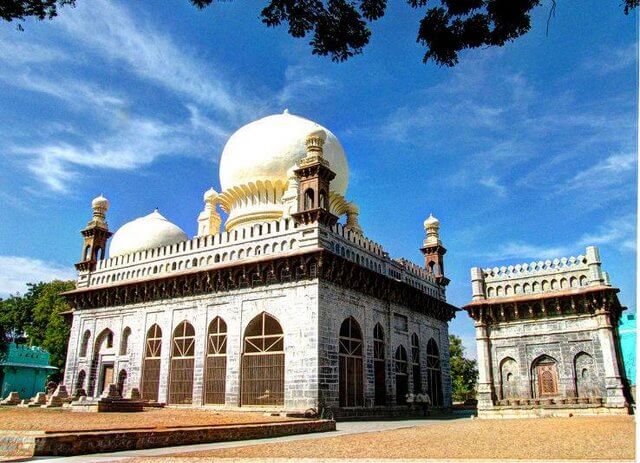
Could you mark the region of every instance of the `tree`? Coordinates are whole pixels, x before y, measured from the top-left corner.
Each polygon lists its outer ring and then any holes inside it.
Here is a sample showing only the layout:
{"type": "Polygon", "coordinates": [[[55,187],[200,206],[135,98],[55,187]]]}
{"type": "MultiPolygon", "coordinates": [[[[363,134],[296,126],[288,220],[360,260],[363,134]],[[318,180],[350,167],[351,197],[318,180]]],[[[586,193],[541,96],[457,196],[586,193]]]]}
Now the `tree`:
{"type": "Polygon", "coordinates": [[[475,397],[475,388],[478,377],[478,373],[476,361],[468,359],[464,357],[464,348],[462,344],[462,340],[458,337],[454,335],[449,335],[449,344],[453,397],[453,401],[463,401],[475,397]]]}
{"type": "MultiPolygon", "coordinates": [[[[406,0],[411,8],[426,10],[418,28],[417,42],[426,47],[423,62],[433,61],[440,65],[453,66],[458,63],[458,55],[460,51],[482,47],[500,46],[521,36],[529,31],[531,26],[531,12],[542,4],[543,0],[406,0]]],[[[289,35],[300,39],[312,34],[310,43],[313,54],[331,57],[333,61],[340,62],[360,53],[369,42],[371,34],[369,23],[384,17],[388,0],[270,0],[261,12],[262,22],[269,27],[275,27],[287,22],[289,35]]],[[[4,0],[0,5],[0,17],[6,21],[23,20],[27,17],[34,17],[41,20],[55,18],[59,6],[76,4],[76,0],[4,0]]],[[[229,0],[188,0],[198,8],[203,9],[214,3],[223,3],[229,0]]],[[[640,0],[620,0],[626,14],[638,6],[640,0]]],[[[548,0],[550,18],[556,7],[556,0],[548,0]]]]}
{"type": "Polygon", "coordinates": [[[61,281],[57,280],[47,283],[27,284],[28,290],[24,295],[13,295],[0,302],[0,352],[6,352],[7,342],[20,341],[26,342],[31,345],[41,347],[49,352],[51,365],[59,368],[55,379],[60,379],[65,366],[68,337],[70,329],[62,314],[70,309],[61,293],[75,288],[75,283],[71,281],[61,281]]]}

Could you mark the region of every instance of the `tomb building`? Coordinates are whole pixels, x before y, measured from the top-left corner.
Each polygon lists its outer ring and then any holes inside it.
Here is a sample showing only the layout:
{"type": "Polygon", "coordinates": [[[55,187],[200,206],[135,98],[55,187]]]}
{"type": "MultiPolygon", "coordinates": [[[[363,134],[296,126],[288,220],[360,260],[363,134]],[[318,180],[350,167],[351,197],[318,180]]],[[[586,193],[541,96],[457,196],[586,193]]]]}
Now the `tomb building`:
{"type": "Polygon", "coordinates": [[[311,121],[285,112],[254,121],[236,131],[225,145],[219,166],[221,192],[210,189],[204,195],[204,207],[197,217],[197,235],[192,238],[157,211],[122,225],[112,236],[106,218],[110,203],[102,195],[93,201],[93,217],[82,232],[84,239],[76,289],[65,294],[73,309],[65,378],[68,390],[84,389],[89,397],[98,397],[116,383],[120,396],[137,387],[143,399],[175,405],[206,406],[231,409],[298,411],[329,407],[339,414],[391,413],[405,408],[408,393],[427,393],[436,407],[451,406],[448,324],[456,309],[446,302],[445,249],[439,237],[439,222],[432,216],[425,222],[424,265],[391,258],[383,246],[367,238],[358,220],[360,209],[345,197],[349,179],[347,159],[338,138],[329,130],[311,121]]]}
{"type": "Polygon", "coordinates": [[[472,301],[464,308],[475,322],[479,376],[478,385],[478,413],[480,417],[565,416],[579,414],[625,414],[629,412],[628,395],[622,362],[618,325],[623,309],[617,297],[618,289],[611,286],[608,274],[602,270],[599,251],[596,246],[588,246],[584,255],[498,268],[475,268],[471,269],[472,301]]]}

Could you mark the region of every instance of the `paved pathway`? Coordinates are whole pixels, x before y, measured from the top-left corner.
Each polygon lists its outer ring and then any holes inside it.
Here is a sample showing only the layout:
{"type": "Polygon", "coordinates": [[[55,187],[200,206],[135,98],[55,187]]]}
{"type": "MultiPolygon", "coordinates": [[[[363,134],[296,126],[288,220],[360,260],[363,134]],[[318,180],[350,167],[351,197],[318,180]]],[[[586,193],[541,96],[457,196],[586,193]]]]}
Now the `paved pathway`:
{"type": "MultiPolygon", "coordinates": [[[[71,457],[37,457],[29,461],[65,463],[96,462],[102,463],[115,462],[132,457],[151,456],[159,457],[179,453],[212,450],[225,448],[249,446],[258,444],[284,442],[299,440],[319,439],[350,434],[373,432],[442,423],[444,419],[407,419],[403,420],[355,421],[338,422],[336,432],[314,433],[281,437],[227,442],[190,445],[150,449],[125,451],[119,452],[96,454],[71,457]]],[[[461,414],[446,419],[446,421],[452,420],[467,419],[469,415],[461,414]]]]}

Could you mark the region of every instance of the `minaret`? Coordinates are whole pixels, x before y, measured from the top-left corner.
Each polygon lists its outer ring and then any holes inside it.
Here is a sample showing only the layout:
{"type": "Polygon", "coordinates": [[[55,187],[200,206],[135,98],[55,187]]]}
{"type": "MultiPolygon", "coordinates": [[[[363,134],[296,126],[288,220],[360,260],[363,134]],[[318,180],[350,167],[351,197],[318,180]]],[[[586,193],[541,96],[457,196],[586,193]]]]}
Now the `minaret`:
{"type": "Polygon", "coordinates": [[[211,188],[205,192],[203,198],[205,206],[203,211],[198,215],[198,231],[197,236],[200,237],[211,235],[215,235],[219,233],[220,227],[222,221],[221,217],[217,211],[217,207],[219,194],[212,188],[211,188]]]}
{"type": "Polygon", "coordinates": [[[420,250],[425,256],[425,268],[436,277],[437,282],[442,286],[447,286],[451,280],[445,277],[444,266],[444,257],[446,250],[442,244],[439,237],[439,232],[440,222],[431,213],[424,223],[426,237],[420,250]]]}
{"type": "Polygon", "coordinates": [[[291,215],[296,222],[306,224],[316,222],[332,227],[339,218],[329,211],[329,200],[330,182],[335,178],[335,174],[330,168],[329,163],[323,156],[323,146],[326,139],[326,132],[322,129],[311,132],[306,139],[306,147],[307,155],[300,161],[299,166],[294,172],[298,179],[298,211],[291,215]]]}
{"type": "Polygon", "coordinates": [[[75,265],[78,271],[94,271],[96,262],[105,258],[107,240],[113,235],[109,230],[105,217],[110,205],[108,199],[101,195],[92,200],[93,218],[81,232],[84,239],[81,261],[75,265]]]}
{"type": "Polygon", "coordinates": [[[358,220],[359,214],[359,209],[357,205],[352,202],[349,202],[347,207],[346,214],[346,220],[345,229],[350,231],[359,235],[364,234],[358,220]]]}

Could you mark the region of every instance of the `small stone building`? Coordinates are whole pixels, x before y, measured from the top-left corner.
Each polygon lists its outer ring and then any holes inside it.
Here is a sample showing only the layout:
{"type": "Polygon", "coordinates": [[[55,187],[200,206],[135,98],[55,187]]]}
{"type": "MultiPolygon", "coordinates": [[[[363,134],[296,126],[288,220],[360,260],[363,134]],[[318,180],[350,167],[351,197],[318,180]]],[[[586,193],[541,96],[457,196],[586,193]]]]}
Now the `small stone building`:
{"type": "Polygon", "coordinates": [[[436,407],[451,405],[448,324],[456,309],[445,301],[444,249],[439,237],[439,221],[431,216],[425,223],[424,266],[390,256],[381,245],[365,237],[358,221],[358,207],[344,197],[349,178],[346,157],[338,139],[329,131],[309,120],[286,113],[257,120],[238,130],[227,142],[220,163],[221,194],[209,189],[204,195],[205,207],[198,217],[198,233],[193,239],[157,211],[123,225],[112,237],[107,258],[105,251],[111,234],[105,218],[110,204],[102,195],[93,201],[93,218],[82,232],[84,240],[76,290],[66,293],[73,310],[64,384],[72,391],[83,387],[90,398],[99,396],[109,384],[117,384],[122,394],[137,386],[144,399],[176,405],[303,411],[325,404],[340,414],[386,413],[406,406],[407,393],[427,392],[436,407]],[[223,231],[218,207],[227,215],[223,231]]]}
{"type": "Polygon", "coordinates": [[[0,397],[5,398],[12,392],[18,392],[21,399],[28,399],[34,396],[37,392],[41,392],[45,391],[47,377],[58,369],[50,365],[50,354],[45,350],[35,346],[30,346],[23,344],[17,344],[12,342],[7,345],[7,349],[0,361],[0,397]]]}
{"type": "Polygon", "coordinates": [[[599,252],[595,246],[589,246],[584,255],[498,268],[471,269],[473,301],[464,308],[475,321],[479,375],[478,386],[478,412],[480,417],[565,416],[571,414],[628,413],[628,392],[623,385],[624,374],[617,326],[623,309],[617,297],[618,290],[610,285],[609,276],[602,271],[599,252]]]}

